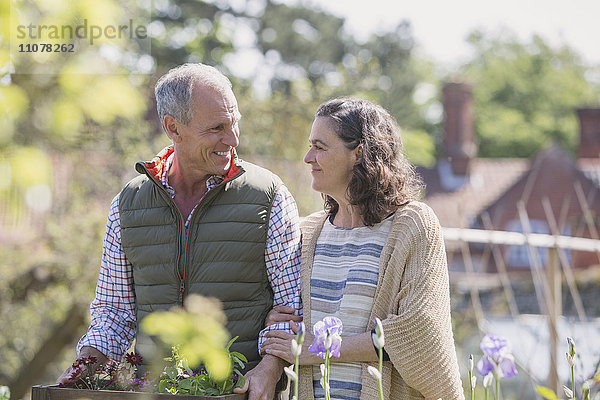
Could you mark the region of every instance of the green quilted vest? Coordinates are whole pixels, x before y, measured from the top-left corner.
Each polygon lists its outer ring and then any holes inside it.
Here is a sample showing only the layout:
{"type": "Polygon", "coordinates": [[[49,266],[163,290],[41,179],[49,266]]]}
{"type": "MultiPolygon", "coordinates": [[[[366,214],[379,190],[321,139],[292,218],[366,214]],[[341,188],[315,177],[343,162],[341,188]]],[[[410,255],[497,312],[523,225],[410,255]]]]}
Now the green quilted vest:
{"type": "Polygon", "coordinates": [[[119,203],[122,247],[133,267],[137,322],[136,351],[149,361],[155,349],[154,341],[139,330],[139,323],[148,313],[182,305],[187,294],[198,294],[219,299],[222,303],[227,319],[226,327],[232,336],[240,336],[230,349],[245,354],[249,361],[244,372],[254,367],[260,359],[257,349],[258,332],[263,328],[266,315],[273,305],[273,293],[266,274],[264,255],[271,206],[281,182],[277,176],[258,166],[236,159],[235,166],[222,183],[207,193],[194,212],[186,234],[183,217],[174,202],[152,172],[173,150],[168,147],[149,163],[137,163],[136,170],[142,174],[128,183],[121,193],[119,203]]]}

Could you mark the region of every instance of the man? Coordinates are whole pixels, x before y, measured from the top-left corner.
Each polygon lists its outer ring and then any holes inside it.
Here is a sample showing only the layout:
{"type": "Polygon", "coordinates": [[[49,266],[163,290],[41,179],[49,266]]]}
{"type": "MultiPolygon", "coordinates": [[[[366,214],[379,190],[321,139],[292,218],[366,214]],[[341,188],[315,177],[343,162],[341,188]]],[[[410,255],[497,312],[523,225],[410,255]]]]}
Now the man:
{"type": "MultiPolygon", "coordinates": [[[[111,204],[96,295],[91,307],[92,321],[88,331],[78,344],[79,357],[93,356],[103,363],[110,359],[120,360],[136,334],[136,350],[143,356],[151,350],[154,342],[139,330],[139,322],[150,312],[184,304],[187,295],[197,293],[221,300],[228,319],[227,328],[233,336],[240,336],[231,349],[243,353],[249,360],[246,375],[249,400],[271,400],[284,366],[281,360],[272,356],[259,357],[257,342],[262,341],[266,330],[260,333],[267,313],[273,306],[285,305],[299,309],[299,241],[298,214],[294,200],[277,176],[264,169],[237,159],[235,149],[239,142],[239,121],[241,117],[229,80],[214,68],[201,64],[185,64],[170,71],[158,81],[155,89],[158,112],[162,126],[172,143],[150,162],[137,162],[136,169],[141,175],[129,182],[111,204]]],[[[68,384],[71,371],[67,369],[56,382],[68,384]]],[[[281,324],[266,329],[283,329],[281,324]]]]}

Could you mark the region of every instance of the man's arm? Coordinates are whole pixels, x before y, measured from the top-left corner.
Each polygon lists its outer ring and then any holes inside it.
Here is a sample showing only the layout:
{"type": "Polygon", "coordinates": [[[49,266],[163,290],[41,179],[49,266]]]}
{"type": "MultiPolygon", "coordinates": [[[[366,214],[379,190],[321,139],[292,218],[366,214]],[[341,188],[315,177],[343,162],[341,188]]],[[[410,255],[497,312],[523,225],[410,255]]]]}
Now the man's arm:
{"type": "MultiPolygon", "coordinates": [[[[117,195],[112,201],[107,221],[106,231],[103,243],[103,249],[99,275],[95,296],[90,307],[92,318],[88,331],[80,340],[77,347],[79,357],[86,357],[91,355],[104,362],[110,359],[120,361],[123,355],[129,347],[135,333],[135,298],[133,288],[132,266],[127,260],[121,246],[119,209],[118,204],[119,196],[117,195]]],[[[64,381],[66,370],[59,379],[64,381]]]]}
{"type": "MultiPolygon", "coordinates": [[[[302,315],[299,286],[300,272],[300,236],[298,212],[295,201],[285,186],[281,186],[274,200],[270,215],[265,253],[266,272],[274,294],[274,306],[286,306],[295,309],[297,314],[302,315]]],[[[249,392],[248,400],[273,400],[276,385],[283,372],[283,368],[287,363],[282,359],[269,355],[265,355],[257,366],[246,374],[246,383],[244,388],[235,389],[235,393],[249,392]]],[[[281,322],[269,326],[259,333],[259,352],[266,333],[273,330],[283,330],[291,332],[288,322],[281,322]]]]}
{"type": "MultiPolygon", "coordinates": [[[[300,297],[300,257],[301,247],[298,211],[295,201],[286,187],[282,185],[279,190],[272,206],[267,236],[267,243],[265,253],[265,259],[267,274],[274,294],[273,307],[286,306],[295,310],[294,315],[302,316],[302,307],[300,297]]],[[[288,322],[279,322],[268,326],[259,333],[259,352],[264,341],[266,333],[273,330],[282,330],[292,333],[288,322]]]]}

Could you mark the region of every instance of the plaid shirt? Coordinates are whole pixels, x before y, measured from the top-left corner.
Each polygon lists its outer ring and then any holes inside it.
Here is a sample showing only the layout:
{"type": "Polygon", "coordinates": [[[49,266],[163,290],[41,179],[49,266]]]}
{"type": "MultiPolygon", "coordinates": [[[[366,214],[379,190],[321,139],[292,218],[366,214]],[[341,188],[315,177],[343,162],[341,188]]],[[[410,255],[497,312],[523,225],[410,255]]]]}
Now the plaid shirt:
{"type": "MultiPolygon", "coordinates": [[[[98,280],[94,299],[90,307],[92,319],[88,331],[80,340],[77,347],[78,353],[82,346],[94,347],[113,360],[120,360],[129,347],[136,331],[135,299],[132,264],[128,261],[121,244],[121,238],[119,208],[119,194],[112,201],[108,217],[98,280]]],[[[301,314],[300,293],[300,236],[298,214],[296,203],[286,187],[282,185],[275,197],[270,215],[265,252],[266,272],[274,293],[274,305],[285,305],[298,309],[301,314]]],[[[161,181],[169,194],[174,197],[175,191],[168,183],[167,174],[173,160],[172,154],[167,161],[167,165],[161,177],[161,181]]],[[[265,339],[264,336],[268,330],[285,330],[290,332],[288,323],[279,323],[266,328],[259,335],[259,350],[265,339]]],[[[207,181],[207,193],[224,179],[219,176],[212,176],[207,181]]],[[[187,230],[193,211],[192,210],[185,224],[187,230]]]]}

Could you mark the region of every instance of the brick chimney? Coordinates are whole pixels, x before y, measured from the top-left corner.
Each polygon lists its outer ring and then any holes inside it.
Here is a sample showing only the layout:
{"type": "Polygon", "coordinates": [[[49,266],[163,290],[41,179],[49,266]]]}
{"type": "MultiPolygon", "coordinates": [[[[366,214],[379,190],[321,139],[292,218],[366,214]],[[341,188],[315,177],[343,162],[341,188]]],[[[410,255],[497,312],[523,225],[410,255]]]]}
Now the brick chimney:
{"type": "Polygon", "coordinates": [[[463,176],[467,175],[470,160],[476,156],[477,151],[477,147],[474,140],[474,121],[472,87],[470,84],[457,82],[446,83],[443,89],[443,100],[445,117],[444,122],[444,156],[450,163],[453,174],[463,176]]]}
{"type": "Polygon", "coordinates": [[[578,151],[578,158],[596,158],[600,157],[600,108],[596,107],[578,108],[576,111],[579,117],[580,129],[580,141],[578,151]]]}

